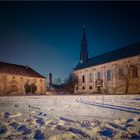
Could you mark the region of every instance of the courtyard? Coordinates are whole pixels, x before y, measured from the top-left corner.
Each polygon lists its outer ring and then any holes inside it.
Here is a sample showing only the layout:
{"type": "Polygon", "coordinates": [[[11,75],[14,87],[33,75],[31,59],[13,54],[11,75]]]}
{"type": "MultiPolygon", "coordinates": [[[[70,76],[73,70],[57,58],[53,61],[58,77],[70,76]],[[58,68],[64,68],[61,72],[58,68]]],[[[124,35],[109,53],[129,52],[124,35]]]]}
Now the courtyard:
{"type": "Polygon", "coordinates": [[[6,96],[0,97],[0,139],[47,139],[51,140],[72,139],[79,140],[108,139],[140,139],[140,96],[138,95],[88,95],[81,96],[75,95],[49,95],[47,96],[43,95],[41,96],[6,96]]]}

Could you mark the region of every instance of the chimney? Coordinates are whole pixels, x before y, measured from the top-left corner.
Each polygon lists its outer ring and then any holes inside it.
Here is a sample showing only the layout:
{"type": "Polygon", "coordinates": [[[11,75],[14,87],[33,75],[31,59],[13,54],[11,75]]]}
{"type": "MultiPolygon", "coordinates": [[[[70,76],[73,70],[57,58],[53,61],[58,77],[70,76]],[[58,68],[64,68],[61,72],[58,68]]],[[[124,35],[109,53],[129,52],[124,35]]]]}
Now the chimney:
{"type": "Polygon", "coordinates": [[[49,73],[49,85],[52,85],[52,73],[49,73]]]}

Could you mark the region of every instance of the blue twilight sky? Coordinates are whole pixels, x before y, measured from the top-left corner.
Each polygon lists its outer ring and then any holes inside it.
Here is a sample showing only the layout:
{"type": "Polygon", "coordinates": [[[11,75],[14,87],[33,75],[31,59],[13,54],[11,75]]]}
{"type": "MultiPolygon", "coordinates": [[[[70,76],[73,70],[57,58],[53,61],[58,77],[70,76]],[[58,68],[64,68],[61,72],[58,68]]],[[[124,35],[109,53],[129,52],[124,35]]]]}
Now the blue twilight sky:
{"type": "Polygon", "coordinates": [[[71,2],[66,1],[58,2],[33,2],[0,2],[0,61],[25,65],[28,65],[40,73],[47,77],[48,77],[48,73],[52,73],[54,78],[60,78],[64,79],[69,74],[79,61],[80,45],[82,34],[82,25],[85,24],[86,26],[86,34],[88,43],[89,57],[95,56],[130,44],[132,44],[140,41],[140,2],[90,2],[71,2]]]}

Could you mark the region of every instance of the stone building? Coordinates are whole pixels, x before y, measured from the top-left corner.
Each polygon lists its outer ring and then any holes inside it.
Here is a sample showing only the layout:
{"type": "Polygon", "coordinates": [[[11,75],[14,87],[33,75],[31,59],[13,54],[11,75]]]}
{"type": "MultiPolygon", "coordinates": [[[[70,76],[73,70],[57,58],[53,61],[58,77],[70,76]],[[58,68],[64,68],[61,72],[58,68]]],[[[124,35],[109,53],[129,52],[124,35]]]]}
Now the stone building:
{"type": "Polygon", "coordinates": [[[20,94],[24,94],[25,92],[25,84],[31,85],[32,84],[36,85],[36,94],[45,94],[46,92],[46,78],[35,71],[31,68],[27,66],[18,65],[14,64],[4,63],[5,62],[0,62],[0,93],[1,95],[20,94]]]}
{"type": "Polygon", "coordinates": [[[81,43],[80,61],[73,71],[73,75],[75,80],[75,85],[74,89],[75,93],[83,93],[87,94],[102,93],[119,94],[130,93],[140,93],[140,43],[138,43],[118,49],[98,56],[90,58],[88,58],[87,41],[85,31],[85,27],[83,27],[83,35],[81,43]]]}

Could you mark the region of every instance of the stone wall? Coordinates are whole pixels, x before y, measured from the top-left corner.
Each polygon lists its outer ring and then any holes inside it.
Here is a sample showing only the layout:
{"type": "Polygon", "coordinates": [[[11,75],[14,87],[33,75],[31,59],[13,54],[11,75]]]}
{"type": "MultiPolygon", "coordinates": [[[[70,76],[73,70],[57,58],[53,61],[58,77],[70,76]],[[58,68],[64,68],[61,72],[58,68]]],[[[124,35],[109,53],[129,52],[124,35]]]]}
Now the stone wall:
{"type": "Polygon", "coordinates": [[[97,79],[97,75],[99,71],[101,74],[101,78],[103,82],[103,84],[101,88],[101,91],[105,93],[105,92],[110,93],[122,94],[125,93],[126,87],[126,81],[128,81],[129,86],[128,89],[128,93],[140,93],[140,55],[120,60],[107,63],[100,65],[95,66],[86,68],[79,70],[74,71],[73,74],[78,78],[78,82],[75,85],[75,93],[79,93],[90,94],[97,93],[97,88],[95,82],[97,79]],[[133,65],[137,66],[138,70],[138,76],[139,77],[135,78],[130,77],[131,73],[131,71],[129,75],[128,71],[132,68],[129,68],[133,65]],[[118,70],[121,68],[123,70],[124,74],[127,79],[121,78],[123,79],[119,79],[118,74],[118,70]],[[111,79],[109,80],[107,80],[107,71],[110,70],[111,72],[111,79]],[[89,74],[92,74],[92,80],[89,81],[89,74]],[[83,82],[82,76],[84,75],[85,77],[85,82],[83,82]]]}
{"type": "Polygon", "coordinates": [[[8,74],[2,74],[1,72],[0,77],[0,95],[7,94],[23,94],[25,93],[25,89],[24,86],[27,81],[30,83],[28,84],[35,83],[37,87],[37,92],[35,93],[39,94],[41,93],[45,94],[46,92],[46,79],[44,78],[29,77],[25,76],[14,75],[8,74]]]}

